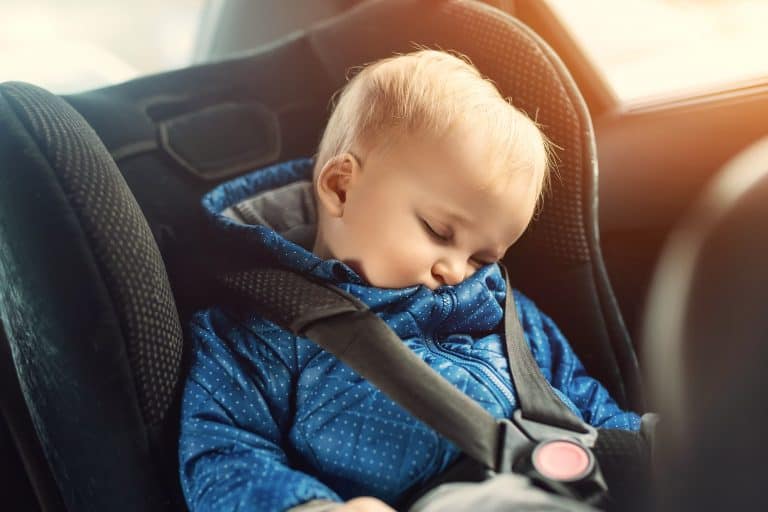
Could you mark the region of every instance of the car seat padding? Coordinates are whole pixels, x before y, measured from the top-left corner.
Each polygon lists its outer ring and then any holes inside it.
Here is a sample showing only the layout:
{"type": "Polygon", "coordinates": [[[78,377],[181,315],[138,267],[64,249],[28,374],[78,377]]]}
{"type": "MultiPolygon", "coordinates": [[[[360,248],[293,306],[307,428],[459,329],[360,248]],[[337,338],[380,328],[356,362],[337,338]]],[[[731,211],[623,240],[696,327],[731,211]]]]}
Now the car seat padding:
{"type": "Polygon", "coordinates": [[[11,137],[3,137],[0,157],[7,167],[12,161],[15,172],[4,171],[0,197],[0,233],[1,313],[22,390],[37,433],[56,476],[66,504],[74,510],[84,507],[107,508],[118,498],[139,508],[156,501],[161,492],[155,477],[135,470],[149,466],[152,430],[160,427],[177,384],[182,335],[171,292],[159,253],[140,210],[107,151],[81,116],[61,99],[35,86],[9,82],[0,87],[0,118],[11,137]],[[116,462],[104,468],[104,457],[112,458],[116,462]],[[122,482],[120,489],[112,487],[109,482],[122,482]],[[122,487],[130,481],[136,488],[122,487]]]}
{"type": "Polygon", "coordinates": [[[205,179],[213,179],[231,176],[260,167],[274,161],[280,154],[280,133],[277,114],[260,102],[242,103],[232,102],[214,105],[160,122],[158,126],[162,148],[184,168],[205,179]]]}

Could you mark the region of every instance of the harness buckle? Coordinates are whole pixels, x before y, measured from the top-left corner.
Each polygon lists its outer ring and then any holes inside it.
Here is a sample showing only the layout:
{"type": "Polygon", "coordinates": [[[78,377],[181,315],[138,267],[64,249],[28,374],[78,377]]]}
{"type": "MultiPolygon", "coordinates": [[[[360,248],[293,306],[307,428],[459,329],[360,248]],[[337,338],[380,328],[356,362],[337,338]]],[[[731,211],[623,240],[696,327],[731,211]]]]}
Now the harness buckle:
{"type": "Polygon", "coordinates": [[[584,423],[584,432],[576,432],[523,418],[519,409],[514,412],[512,419],[502,419],[498,421],[501,441],[499,449],[497,473],[514,472],[527,476],[538,486],[555,493],[594,504],[600,503],[607,494],[607,487],[595,455],[591,449],[597,440],[597,429],[584,423]]]}

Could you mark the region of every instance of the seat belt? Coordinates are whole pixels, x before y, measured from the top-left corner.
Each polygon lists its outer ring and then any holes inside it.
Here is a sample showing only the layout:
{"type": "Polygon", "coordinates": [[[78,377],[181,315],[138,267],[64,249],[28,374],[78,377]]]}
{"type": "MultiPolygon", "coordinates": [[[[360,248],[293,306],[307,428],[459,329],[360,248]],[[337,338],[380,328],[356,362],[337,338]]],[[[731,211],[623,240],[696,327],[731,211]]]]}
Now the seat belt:
{"type": "Polygon", "coordinates": [[[265,268],[225,274],[218,279],[227,293],[226,299],[242,306],[243,302],[267,319],[299,336],[307,338],[334,355],[413,415],[459,447],[462,452],[492,473],[516,471],[531,477],[534,482],[556,493],[593,503],[601,500],[607,489],[591,450],[597,437],[596,430],[576,417],[555,395],[534,360],[520,324],[506,270],[502,267],[507,288],[505,307],[505,335],[510,370],[520,406],[511,419],[497,419],[430,367],[404,344],[394,331],[359,299],[330,284],[283,269],[265,268]],[[576,463],[573,472],[564,474],[559,461],[566,461],[565,465],[576,463]]]}

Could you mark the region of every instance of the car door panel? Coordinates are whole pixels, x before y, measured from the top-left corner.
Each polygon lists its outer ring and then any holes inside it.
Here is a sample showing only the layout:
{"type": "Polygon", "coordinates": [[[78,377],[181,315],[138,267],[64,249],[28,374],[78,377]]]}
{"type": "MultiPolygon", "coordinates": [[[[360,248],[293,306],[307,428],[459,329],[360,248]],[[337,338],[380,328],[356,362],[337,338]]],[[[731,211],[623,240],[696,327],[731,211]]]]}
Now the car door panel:
{"type": "Polygon", "coordinates": [[[670,230],[697,197],[719,168],[733,155],[768,132],[768,85],[758,86],[645,106],[606,114],[594,120],[600,168],[600,205],[599,212],[601,240],[607,267],[627,324],[635,339],[639,339],[638,324],[643,308],[647,285],[661,246],[670,230]]]}

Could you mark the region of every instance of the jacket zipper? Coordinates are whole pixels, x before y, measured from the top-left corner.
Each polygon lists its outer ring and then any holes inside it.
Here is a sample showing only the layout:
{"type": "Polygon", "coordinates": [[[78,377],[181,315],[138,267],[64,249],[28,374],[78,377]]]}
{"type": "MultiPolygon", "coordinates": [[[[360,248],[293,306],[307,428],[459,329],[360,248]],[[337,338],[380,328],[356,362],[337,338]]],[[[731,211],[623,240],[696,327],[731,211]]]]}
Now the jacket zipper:
{"type": "Polygon", "coordinates": [[[512,407],[516,402],[515,398],[511,391],[504,385],[500,378],[496,375],[492,369],[488,367],[486,362],[472,358],[463,355],[455,354],[439,345],[432,337],[428,336],[425,339],[427,348],[434,354],[444,357],[452,362],[470,366],[481,372],[491,381],[493,385],[489,387],[497,400],[499,400],[503,398],[507,400],[508,407],[512,407]]]}
{"type": "MultiPolygon", "coordinates": [[[[491,387],[497,400],[501,398],[497,392],[501,392],[508,402],[508,406],[511,407],[517,403],[513,394],[507,386],[505,386],[500,377],[494,372],[489,363],[485,361],[469,357],[463,354],[455,354],[449,350],[443,347],[431,336],[425,336],[425,341],[428,349],[434,354],[439,354],[455,363],[466,363],[483,373],[494,385],[491,387]]],[[[454,308],[454,298],[447,293],[441,294],[442,304],[442,308],[439,323],[442,323],[452,312],[454,308]]]]}

